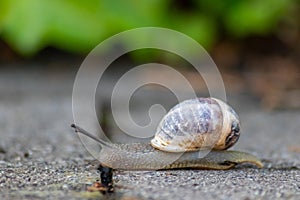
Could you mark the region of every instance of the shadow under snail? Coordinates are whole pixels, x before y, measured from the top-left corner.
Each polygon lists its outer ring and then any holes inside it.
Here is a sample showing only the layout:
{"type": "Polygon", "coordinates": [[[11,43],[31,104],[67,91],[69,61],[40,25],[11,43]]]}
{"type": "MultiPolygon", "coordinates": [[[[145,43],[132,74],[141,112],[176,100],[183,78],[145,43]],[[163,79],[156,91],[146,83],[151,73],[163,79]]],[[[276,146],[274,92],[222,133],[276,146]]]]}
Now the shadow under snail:
{"type": "Polygon", "coordinates": [[[229,169],[238,164],[246,162],[251,163],[259,167],[263,167],[261,161],[255,156],[245,152],[227,150],[237,142],[240,135],[240,125],[239,118],[235,111],[228,105],[219,99],[211,98],[197,98],[186,100],[173,107],[162,119],[153,138],[150,143],[141,143],[115,144],[104,141],[94,136],[78,126],[74,124],[71,125],[75,130],[93,139],[99,143],[102,148],[98,159],[102,165],[115,169],[138,170],[178,169],[185,168],[210,169],[229,169]]]}

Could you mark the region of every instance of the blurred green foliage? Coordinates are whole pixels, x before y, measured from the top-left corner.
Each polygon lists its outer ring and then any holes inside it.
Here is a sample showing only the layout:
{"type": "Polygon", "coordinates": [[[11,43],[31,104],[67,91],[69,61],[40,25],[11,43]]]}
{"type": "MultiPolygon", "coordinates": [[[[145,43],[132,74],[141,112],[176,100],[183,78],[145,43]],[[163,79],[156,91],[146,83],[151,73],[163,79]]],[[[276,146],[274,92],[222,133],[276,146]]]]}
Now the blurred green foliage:
{"type": "Polygon", "coordinates": [[[220,36],[225,34],[235,37],[243,37],[253,34],[265,34],[276,31],[277,23],[285,17],[283,16],[292,14],[289,10],[295,2],[294,0],[215,0],[208,1],[202,0],[148,0],[144,1],[134,0],[121,1],[111,0],[0,0],[0,33],[1,39],[7,43],[16,51],[23,55],[32,55],[47,46],[51,46],[72,52],[81,53],[86,53],[103,40],[108,37],[119,32],[136,27],[153,26],[157,26],[171,28],[182,32],[190,36],[199,42],[205,47],[210,47],[220,36]]]}

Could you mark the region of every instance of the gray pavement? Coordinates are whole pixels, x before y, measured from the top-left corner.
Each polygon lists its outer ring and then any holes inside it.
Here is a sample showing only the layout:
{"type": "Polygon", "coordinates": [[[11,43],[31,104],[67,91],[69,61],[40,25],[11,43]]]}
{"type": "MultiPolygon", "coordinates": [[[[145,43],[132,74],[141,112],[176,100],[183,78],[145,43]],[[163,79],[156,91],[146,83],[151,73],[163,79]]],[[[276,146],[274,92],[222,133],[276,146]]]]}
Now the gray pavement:
{"type": "Polygon", "coordinates": [[[98,162],[85,150],[78,137],[69,126],[73,122],[72,114],[72,88],[76,70],[56,70],[46,69],[41,66],[39,70],[22,68],[14,69],[0,69],[0,199],[125,199],[234,199],[300,199],[300,110],[285,110],[266,112],[262,111],[254,102],[242,96],[236,95],[229,96],[229,102],[236,107],[242,122],[243,133],[237,145],[232,148],[252,153],[260,157],[265,165],[264,169],[258,169],[250,165],[242,165],[227,171],[205,170],[136,171],[116,171],[114,176],[115,188],[115,194],[104,196],[97,192],[88,192],[87,187],[100,178],[97,169],[98,162]]]}

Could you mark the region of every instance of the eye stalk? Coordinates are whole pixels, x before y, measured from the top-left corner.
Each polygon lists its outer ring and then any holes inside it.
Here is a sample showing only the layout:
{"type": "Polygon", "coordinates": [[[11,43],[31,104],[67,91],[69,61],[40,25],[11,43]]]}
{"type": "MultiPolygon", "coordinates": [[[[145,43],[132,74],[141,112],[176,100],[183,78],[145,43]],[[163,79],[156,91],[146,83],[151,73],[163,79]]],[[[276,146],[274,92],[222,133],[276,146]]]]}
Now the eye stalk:
{"type": "Polygon", "coordinates": [[[230,148],[231,147],[238,141],[240,134],[240,127],[238,122],[233,122],[231,127],[231,131],[230,133],[227,137],[225,143],[226,149],[230,148]]]}

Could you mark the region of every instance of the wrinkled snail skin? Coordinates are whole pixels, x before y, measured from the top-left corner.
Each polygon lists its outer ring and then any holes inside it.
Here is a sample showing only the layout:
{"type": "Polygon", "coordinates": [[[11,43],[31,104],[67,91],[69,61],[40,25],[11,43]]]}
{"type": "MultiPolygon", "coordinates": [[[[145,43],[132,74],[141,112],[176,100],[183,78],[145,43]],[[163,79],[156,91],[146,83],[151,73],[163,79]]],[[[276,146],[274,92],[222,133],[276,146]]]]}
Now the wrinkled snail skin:
{"type": "Polygon", "coordinates": [[[222,101],[214,98],[197,98],[184,101],[173,107],[162,119],[153,138],[150,143],[112,144],[101,140],[76,125],[71,125],[76,131],[84,134],[95,140],[100,144],[102,148],[98,159],[102,165],[116,169],[137,170],[177,169],[184,168],[211,169],[229,169],[240,163],[249,162],[261,168],[263,165],[260,160],[254,156],[248,153],[236,151],[223,151],[234,145],[237,141],[240,135],[240,124],[238,116],[232,108],[222,101]]]}
{"type": "Polygon", "coordinates": [[[107,166],[115,169],[132,170],[146,170],[169,169],[194,168],[195,169],[217,169],[222,170],[229,169],[240,163],[251,163],[261,168],[263,165],[259,159],[252,155],[248,153],[244,152],[227,150],[228,151],[218,151],[212,150],[206,155],[202,158],[198,151],[181,153],[174,153],[166,152],[153,148],[150,144],[146,143],[132,143],[130,144],[115,144],[115,148],[105,147],[102,149],[103,151],[98,158],[101,163],[107,166]],[[166,165],[168,160],[173,161],[166,165]]]}

